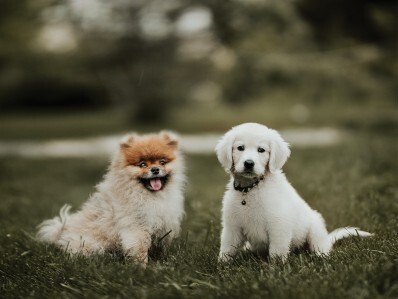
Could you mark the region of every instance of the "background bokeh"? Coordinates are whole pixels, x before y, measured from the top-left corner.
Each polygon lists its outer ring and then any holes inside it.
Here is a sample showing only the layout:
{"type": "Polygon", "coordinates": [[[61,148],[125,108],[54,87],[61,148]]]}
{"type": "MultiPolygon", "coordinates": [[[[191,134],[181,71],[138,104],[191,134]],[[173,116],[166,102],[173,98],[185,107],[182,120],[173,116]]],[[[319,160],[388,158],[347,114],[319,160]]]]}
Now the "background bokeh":
{"type": "Polygon", "coordinates": [[[102,134],[130,130],[151,130],[165,127],[183,132],[222,131],[231,126],[244,121],[258,121],[277,128],[292,126],[335,126],[352,129],[389,130],[397,128],[397,34],[398,22],[396,1],[390,0],[329,0],[323,1],[311,0],[269,1],[251,0],[168,0],[125,0],[15,1],[2,1],[0,19],[0,138],[47,137],[102,134]]]}

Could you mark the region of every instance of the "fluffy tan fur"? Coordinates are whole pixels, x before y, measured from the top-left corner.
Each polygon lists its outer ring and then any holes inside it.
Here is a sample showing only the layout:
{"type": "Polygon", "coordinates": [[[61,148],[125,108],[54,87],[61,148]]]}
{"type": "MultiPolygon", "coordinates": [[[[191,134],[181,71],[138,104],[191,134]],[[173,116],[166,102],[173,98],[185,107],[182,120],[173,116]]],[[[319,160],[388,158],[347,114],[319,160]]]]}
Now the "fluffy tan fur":
{"type": "Polygon", "coordinates": [[[184,184],[183,162],[178,147],[178,139],[173,133],[167,132],[143,136],[135,135],[126,136],[121,143],[102,182],[96,186],[96,191],[82,207],[79,211],[70,214],[70,205],[65,205],[61,210],[59,216],[45,221],[39,226],[38,237],[43,241],[54,243],[68,252],[73,254],[80,253],[87,255],[94,253],[101,253],[107,250],[122,250],[126,255],[143,264],[148,263],[148,251],[153,241],[160,238],[170,232],[162,242],[166,245],[180,233],[180,223],[184,214],[182,189],[184,184]],[[156,190],[151,189],[151,182],[157,181],[156,190]],[[158,173],[154,176],[152,168],[158,168],[158,173]]]}

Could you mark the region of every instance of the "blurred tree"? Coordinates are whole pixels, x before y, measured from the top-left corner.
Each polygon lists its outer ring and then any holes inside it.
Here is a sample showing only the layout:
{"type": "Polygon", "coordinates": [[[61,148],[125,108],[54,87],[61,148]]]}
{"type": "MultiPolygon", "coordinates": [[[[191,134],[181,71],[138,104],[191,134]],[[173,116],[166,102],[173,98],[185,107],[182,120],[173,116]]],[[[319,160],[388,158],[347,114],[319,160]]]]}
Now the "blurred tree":
{"type": "MultiPolygon", "coordinates": [[[[360,45],[364,43],[380,53],[376,59],[370,59],[367,65],[366,71],[372,73],[376,76],[381,77],[385,84],[391,84],[396,86],[395,78],[397,77],[398,65],[398,2],[394,0],[354,0],[350,1],[338,0],[327,0],[323,1],[309,0],[299,0],[294,3],[302,16],[310,25],[316,41],[321,49],[339,48],[343,47],[360,45]]],[[[370,48],[366,54],[358,49],[358,56],[361,57],[361,55],[372,56],[370,48]]]]}
{"type": "Polygon", "coordinates": [[[173,105],[181,100],[184,88],[178,84],[178,64],[175,60],[175,42],[171,40],[160,42],[148,42],[138,36],[126,36],[118,40],[109,40],[105,35],[94,38],[87,37],[85,33],[81,39],[80,45],[85,55],[84,59],[94,75],[100,78],[101,83],[105,88],[109,97],[114,104],[125,109],[130,120],[146,123],[158,123],[164,121],[173,105]]]}
{"type": "Polygon", "coordinates": [[[313,51],[314,47],[308,26],[300,18],[291,3],[271,0],[267,1],[217,1],[199,0],[198,2],[207,4],[214,16],[214,30],[218,39],[224,46],[229,48],[235,54],[236,62],[224,77],[223,84],[224,96],[227,101],[234,104],[243,103],[263,92],[265,89],[286,84],[291,74],[286,73],[287,69],[276,69],[271,64],[264,66],[261,62],[264,58],[277,54],[283,54],[287,55],[299,51],[313,51]]]}
{"type": "Polygon", "coordinates": [[[397,71],[397,34],[398,22],[396,1],[387,0],[345,1],[341,0],[333,1],[299,0],[290,2],[273,0],[265,1],[197,1],[207,4],[214,16],[214,30],[222,43],[236,54],[236,63],[223,80],[225,98],[234,103],[242,103],[261,94],[265,95],[273,90],[284,89],[306,90],[310,97],[319,100],[335,92],[344,92],[348,95],[339,98],[363,99],[371,95],[376,84],[388,85],[387,89],[390,89],[397,71]],[[343,48],[348,50],[324,52],[325,49],[338,49],[343,48]],[[316,59],[319,64],[314,64],[311,58],[316,59]],[[355,72],[357,76],[350,76],[349,72],[355,72]],[[348,64],[351,71],[344,71],[348,64]],[[354,44],[356,48],[346,48],[354,44]],[[312,86],[308,88],[309,81],[312,86]]]}
{"type": "Polygon", "coordinates": [[[274,90],[303,90],[314,99],[328,98],[325,91],[346,90],[350,97],[362,98],[374,88],[396,74],[391,58],[395,53],[397,20],[395,7],[390,0],[318,1],[312,0],[280,1],[209,0],[169,1],[158,0],[134,1],[81,0],[77,1],[48,0],[36,1],[21,0],[17,1],[5,0],[0,13],[0,103],[2,110],[23,107],[97,107],[109,104],[122,108],[133,122],[159,123],[165,120],[173,108],[194,101],[209,103],[203,98],[208,96],[212,101],[222,100],[234,104],[260,97],[265,98],[274,90]],[[339,52],[319,52],[326,48],[335,48],[354,44],[346,38],[359,43],[365,42],[370,44],[339,52]],[[383,76],[372,76],[373,72],[383,76]]]}
{"type": "Polygon", "coordinates": [[[70,7],[73,16],[72,20],[79,38],[79,46],[86,62],[92,71],[100,80],[112,102],[124,108],[129,115],[129,119],[143,123],[158,123],[167,119],[169,112],[175,105],[184,103],[189,88],[205,68],[201,65],[182,60],[179,54],[182,38],[176,34],[174,27],[185,6],[177,3],[167,3],[157,0],[145,1],[139,5],[135,2],[118,1],[111,3],[103,1],[96,1],[101,11],[107,11],[105,19],[97,19],[98,15],[92,15],[75,7],[70,7]]]}
{"type": "Polygon", "coordinates": [[[398,37],[398,5],[396,0],[354,0],[350,1],[340,0],[327,0],[323,1],[311,0],[298,0],[296,4],[300,13],[309,22],[317,40],[321,45],[326,46],[332,44],[341,43],[341,38],[352,38],[362,42],[368,42],[377,43],[381,46],[387,48],[396,48],[398,37]]]}
{"type": "Polygon", "coordinates": [[[106,99],[95,79],[90,78],[85,68],[80,67],[79,55],[74,55],[69,52],[51,52],[42,48],[38,41],[41,32],[46,24],[43,18],[43,11],[55,3],[52,0],[35,2],[22,0],[20,1],[5,1],[2,5],[0,20],[0,104],[2,112],[11,109],[39,109],[53,107],[94,107],[105,103],[106,99]]]}

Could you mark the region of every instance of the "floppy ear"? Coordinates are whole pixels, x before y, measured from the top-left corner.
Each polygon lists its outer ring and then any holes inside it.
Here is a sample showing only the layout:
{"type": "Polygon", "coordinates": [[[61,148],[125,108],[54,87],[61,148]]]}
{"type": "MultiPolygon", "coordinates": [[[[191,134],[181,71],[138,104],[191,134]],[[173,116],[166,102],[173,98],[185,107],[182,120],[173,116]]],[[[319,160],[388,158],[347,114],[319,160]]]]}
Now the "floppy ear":
{"type": "Polygon", "coordinates": [[[228,173],[230,172],[233,165],[232,152],[233,140],[233,136],[232,131],[229,131],[223,136],[221,138],[218,142],[215,148],[216,153],[219,161],[226,171],[228,173]]]}
{"type": "Polygon", "coordinates": [[[283,140],[283,139],[277,131],[270,129],[269,130],[271,131],[270,154],[269,165],[269,169],[271,173],[276,173],[280,172],[283,166],[286,162],[291,152],[289,148],[289,144],[283,140]]]}
{"type": "Polygon", "coordinates": [[[174,149],[175,149],[178,147],[179,141],[179,137],[176,133],[169,131],[161,131],[160,133],[161,137],[165,139],[168,145],[174,149]]]}

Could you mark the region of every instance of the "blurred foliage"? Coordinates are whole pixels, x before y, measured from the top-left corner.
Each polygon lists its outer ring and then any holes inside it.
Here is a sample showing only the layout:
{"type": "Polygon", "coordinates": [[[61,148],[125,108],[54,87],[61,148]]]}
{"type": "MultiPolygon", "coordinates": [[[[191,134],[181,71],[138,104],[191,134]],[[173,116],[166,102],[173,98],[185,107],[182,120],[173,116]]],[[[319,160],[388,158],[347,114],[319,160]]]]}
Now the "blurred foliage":
{"type": "Polygon", "coordinates": [[[67,108],[90,109],[104,106],[117,107],[125,112],[133,123],[159,123],[167,121],[175,107],[194,107],[198,105],[240,105],[249,101],[273,101],[272,96],[281,91],[290,90],[286,97],[294,102],[296,98],[313,105],[329,101],[394,101],[396,93],[397,60],[396,54],[397,30],[397,12],[395,2],[387,0],[323,1],[308,0],[284,1],[193,0],[189,1],[105,1],[7,0],[2,2],[0,17],[0,111],[67,108]]]}
{"type": "Polygon", "coordinates": [[[314,0],[299,0],[297,5],[301,14],[311,25],[312,30],[315,32],[316,39],[321,43],[327,45],[327,44],[339,42],[341,38],[351,38],[360,41],[378,43],[382,43],[385,49],[396,50],[398,19],[398,9],[397,2],[393,0],[355,0],[351,1],[337,0],[327,0],[322,2],[314,0]]]}
{"type": "Polygon", "coordinates": [[[37,36],[45,23],[41,16],[43,9],[53,4],[54,1],[43,1],[35,2],[23,0],[19,1],[3,1],[0,19],[0,104],[3,111],[19,109],[36,109],[66,107],[81,107],[88,106],[93,107],[107,102],[107,98],[104,94],[102,87],[81,59],[81,53],[54,53],[42,50],[37,44],[37,36]]]}

